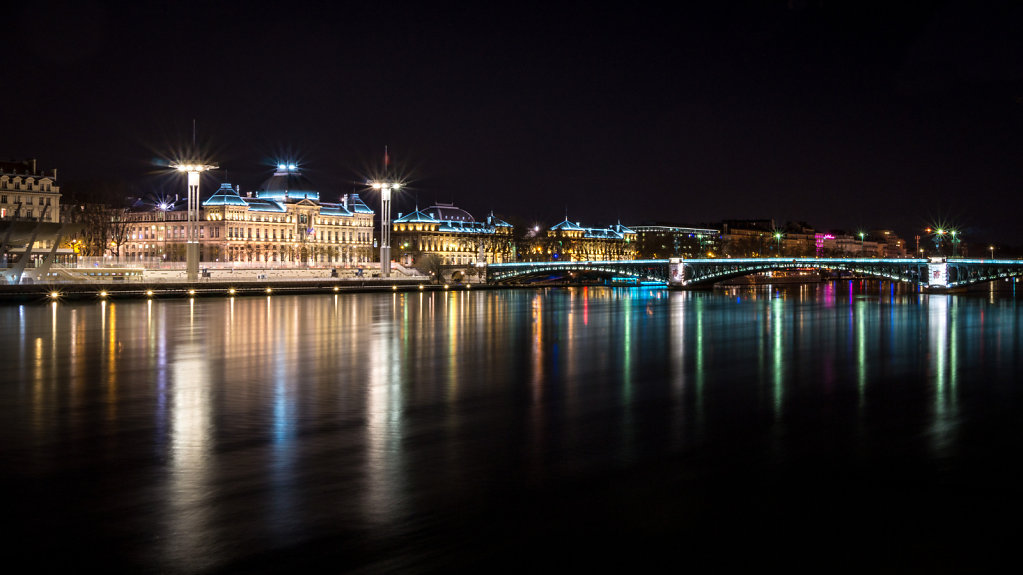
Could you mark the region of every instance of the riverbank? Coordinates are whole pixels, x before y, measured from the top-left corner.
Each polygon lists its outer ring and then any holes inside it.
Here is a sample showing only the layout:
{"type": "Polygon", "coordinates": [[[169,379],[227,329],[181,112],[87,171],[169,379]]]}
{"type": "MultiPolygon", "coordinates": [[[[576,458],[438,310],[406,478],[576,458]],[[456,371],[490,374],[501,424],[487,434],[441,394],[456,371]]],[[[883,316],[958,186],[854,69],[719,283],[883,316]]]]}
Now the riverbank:
{"type": "Polygon", "coordinates": [[[246,296],[276,294],[320,294],[325,293],[468,289],[486,287],[479,284],[452,284],[434,283],[430,277],[406,268],[393,269],[390,278],[379,278],[379,270],[372,267],[343,269],[321,268],[210,268],[203,268],[198,281],[189,282],[183,269],[155,269],[131,268],[129,273],[107,273],[118,268],[97,268],[105,273],[85,276],[85,272],[97,270],[62,270],[48,281],[26,278],[19,284],[0,285],[0,303],[41,302],[55,300],[78,300],[246,296]],[[80,273],[82,277],[72,277],[73,272],[80,273]]]}

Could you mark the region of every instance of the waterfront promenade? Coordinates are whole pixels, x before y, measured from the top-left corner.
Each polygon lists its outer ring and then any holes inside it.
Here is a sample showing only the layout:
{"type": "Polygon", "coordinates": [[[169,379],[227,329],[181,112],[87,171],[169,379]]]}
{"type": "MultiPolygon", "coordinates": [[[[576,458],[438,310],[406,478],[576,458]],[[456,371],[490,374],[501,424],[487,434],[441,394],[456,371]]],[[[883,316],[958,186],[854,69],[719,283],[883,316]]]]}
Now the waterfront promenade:
{"type": "Polygon", "coordinates": [[[433,284],[430,277],[413,268],[393,267],[390,278],[380,277],[379,267],[371,264],[364,267],[338,268],[321,268],[203,267],[198,281],[188,282],[185,269],[150,269],[141,267],[103,268],[60,268],[43,280],[27,277],[18,284],[0,285],[0,301],[20,302],[53,299],[75,299],[165,297],[187,297],[280,294],[304,294],[349,291],[374,291],[404,289],[444,289],[448,286],[433,284]],[[91,276],[84,275],[88,271],[117,275],[91,276]]]}

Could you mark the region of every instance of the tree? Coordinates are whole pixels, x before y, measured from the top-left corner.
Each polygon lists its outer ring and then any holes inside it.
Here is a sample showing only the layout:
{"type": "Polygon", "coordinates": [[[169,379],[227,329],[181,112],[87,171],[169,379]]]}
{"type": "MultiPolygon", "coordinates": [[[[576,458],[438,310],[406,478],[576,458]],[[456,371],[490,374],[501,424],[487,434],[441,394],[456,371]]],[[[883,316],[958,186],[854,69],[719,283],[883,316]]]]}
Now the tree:
{"type": "Polygon", "coordinates": [[[109,220],[110,224],[109,231],[109,240],[113,247],[112,252],[118,260],[121,256],[121,246],[128,242],[133,221],[126,217],[127,209],[117,209],[111,208],[111,214],[109,220]]]}
{"type": "Polygon", "coordinates": [[[422,255],[415,261],[414,265],[422,274],[430,276],[434,283],[440,282],[444,267],[442,259],[437,254],[427,253],[422,255]]]}

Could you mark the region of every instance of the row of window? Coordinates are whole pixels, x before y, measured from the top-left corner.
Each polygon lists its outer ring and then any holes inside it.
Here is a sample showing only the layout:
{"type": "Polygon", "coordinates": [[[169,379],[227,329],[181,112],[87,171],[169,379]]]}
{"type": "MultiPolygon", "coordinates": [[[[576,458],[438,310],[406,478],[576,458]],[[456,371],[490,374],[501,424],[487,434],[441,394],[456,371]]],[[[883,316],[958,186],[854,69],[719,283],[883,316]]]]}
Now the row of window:
{"type": "MultiPolygon", "coordinates": [[[[36,198],[36,196],[24,196],[24,202],[22,196],[18,195],[13,197],[13,204],[23,203],[25,205],[33,205],[36,198]]],[[[51,206],[52,197],[38,197],[38,205],[44,205],[51,206]]],[[[0,204],[5,204],[9,203],[7,194],[0,194],[0,204]]]]}
{"type": "Polygon", "coordinates": [[[25,182],[24,189],[21,182],[17,180],[13,181],[13,186],[9,186],[9,182],[5,179],[2,180],[0,180],[0,188],[7,189],[31,191],[49,192],[53,191],[50,183],[45,184],[33,185],[32,181],[25,182]]]}

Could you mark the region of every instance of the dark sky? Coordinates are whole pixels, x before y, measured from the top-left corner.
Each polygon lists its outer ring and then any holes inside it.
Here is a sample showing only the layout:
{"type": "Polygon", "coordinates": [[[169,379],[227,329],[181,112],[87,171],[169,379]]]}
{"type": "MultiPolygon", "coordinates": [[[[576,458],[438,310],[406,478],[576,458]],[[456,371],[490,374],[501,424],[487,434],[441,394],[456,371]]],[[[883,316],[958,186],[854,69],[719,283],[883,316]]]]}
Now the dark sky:
{"type": "Polygon", "coordinates": [[[507,217],[552,224],[566,216],[591,226],[659,220],[693,224],[747,218],[805,221],[819,229],[893,228],[908,238],[932,223],[959,226],[968,240],[1023,244],[1023,227],[1017,223],[1023,200],[1023,3],[806,2],[674,3],[658,8],[632,3],[419,2],[295,2],[25,2],[9,14],[3,89],[4,131],[0,159],[37,158],[42,169],[58,168],[65,188],[76,180],[113,176],[127,180],[140,192],[166,184],[155,163],[191,143],[194,119],[199,141],[229,181],[250,191],[267,177],[277,159],[297,160],[327,199],[352,190],[381,159],[384,147],[413,184],[394,210],[450,200],[480,217],[491,209],[507,217]]]}

